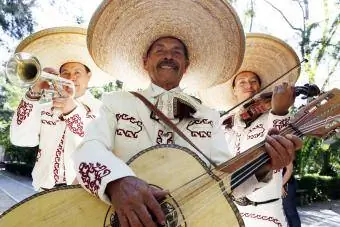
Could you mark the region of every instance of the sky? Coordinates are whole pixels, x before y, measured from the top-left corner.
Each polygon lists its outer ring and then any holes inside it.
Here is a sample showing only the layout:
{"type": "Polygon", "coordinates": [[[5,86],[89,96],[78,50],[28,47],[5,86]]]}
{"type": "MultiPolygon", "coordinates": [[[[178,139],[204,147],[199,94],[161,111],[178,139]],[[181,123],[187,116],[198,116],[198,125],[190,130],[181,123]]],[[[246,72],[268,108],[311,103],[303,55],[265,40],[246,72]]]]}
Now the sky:
{"type": "MultiPolygon", "coordinates": [[[[75,16],[80,16],[84,19],[83,27],[87,27],[93,13],[102,0],[55,0],[56,3],[53,7],[50,3],[50,0],[37,0],[37,7],[33,9],[33,15],[38,24],[34,27],[36,31],[46,28],[56,26],[64,26],[77,25],[75,21],[75,16]]],[[[252,32],[264,32],[278,37],[285,41],[293,47],[300,57],[298,46],[298,37],[296,34],[283,19],[281,15],[277,12],[263,0],[255,0],[255,4],[256,16],[253,25],[252,32]]],[[[268,0],[281,10],[296,27],[300,27],[302,23],[301,12],[296,3],[291,0],[268,0]]],[[[325,11],[322,5],[323,0],[310,0],[310,8],[312,13],[310,16],[312,22],[318,22],[323,20],[325,11]]],[[[240,19],[244,26],[245,32],[247,32],[249,28],[249,22],[243,17],[246,5],[250,1],[238,0],[234,6],[236,7],[236,11],[241,15],[240,19]]],[[[317,72],[316,81],[317,85],[321,85],[325,79],[325,75],[327,75],[327,64],[323,64],[319,71],[317,72]]],[[[340,87],[340,70],[338,67],[338,76],[333,76],[330,88],[335,87],[340,87]]],[[[338,6],[338,8],[332,7],[329,12],[330,17],[334,17],[340,9],[338,6]]],[[[306,77],[301,76],[297,84],[303,84],[308,81],[306,77]]],[[[19,42],[17,39],[10,42],[11,49],[14,49],[19,42]]],[[[3,54],[0,57],[1,63],[9,57],[3,54]]],[[[339,30],[337,36],[340,37],[339,30]]]]}

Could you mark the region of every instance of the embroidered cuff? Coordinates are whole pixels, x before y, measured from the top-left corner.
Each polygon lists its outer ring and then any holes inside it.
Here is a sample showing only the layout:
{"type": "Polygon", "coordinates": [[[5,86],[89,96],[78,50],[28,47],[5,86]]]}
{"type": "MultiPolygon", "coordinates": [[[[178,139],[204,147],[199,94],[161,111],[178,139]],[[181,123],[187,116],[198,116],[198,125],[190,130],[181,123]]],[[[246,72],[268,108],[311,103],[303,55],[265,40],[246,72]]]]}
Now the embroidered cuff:
{"type": "Polygon", "coordinates": [[[282,116],[275,115],[270,112],[268,118],[269,126],[272,127],[277,128],[279,130],[286,127],[289,124],[290,120],[290,114],[289,114],[282,116]]]}

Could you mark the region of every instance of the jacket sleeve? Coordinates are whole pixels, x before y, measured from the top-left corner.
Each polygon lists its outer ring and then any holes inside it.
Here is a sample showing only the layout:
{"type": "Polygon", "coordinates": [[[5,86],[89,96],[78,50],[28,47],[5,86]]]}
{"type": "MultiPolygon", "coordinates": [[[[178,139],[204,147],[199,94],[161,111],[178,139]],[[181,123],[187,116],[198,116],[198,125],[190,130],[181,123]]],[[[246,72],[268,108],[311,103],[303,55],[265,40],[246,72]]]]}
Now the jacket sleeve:
{"type": "Polygon", "coordinates": [[[41,123],[41,112],[42,104],[39,103],[39,101],[34,101],[27,99],[25,96],[21,101],[18,107],[13,116],[12,121],[10,127],[10,139],[11,143],[17,146],[28,147],[33,147],[39,145],[39,138],[41,123]]]}
{"type": "Polygon", "coordinates": [[[288,114],[283,116],[275,115],[270,112],[269,111],[268,120],[268,124],[269,128],[278,128],[276,129],[280,130],[286,127],[290,122],[291,115],[288,112],[288,114]]]}
{"type": "Polygon", "coordinates": [[[98,116],[88,124],[85,130],[86,132],[84,138],[72,156],[77,174],[77,178],[80,184],[90,193],[98,197],[106,203],[111,204],[110,200],[105,193],[106,186],[110,182],[126,176],[135,176],[132,170],[120,159],[113,153],[114,147],[114,139],[116,127],[116,120],[113,113],[107,104],[113,101],[109,94],[103,94],[103,104],[100,108],[98,116]]]}

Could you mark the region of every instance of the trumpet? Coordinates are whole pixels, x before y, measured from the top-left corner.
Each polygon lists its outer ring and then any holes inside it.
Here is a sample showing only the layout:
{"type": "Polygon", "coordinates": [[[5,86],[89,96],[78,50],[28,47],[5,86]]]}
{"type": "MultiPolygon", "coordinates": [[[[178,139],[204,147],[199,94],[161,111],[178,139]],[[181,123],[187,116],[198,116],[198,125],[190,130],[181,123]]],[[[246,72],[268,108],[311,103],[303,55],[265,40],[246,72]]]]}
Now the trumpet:
{"type": "Polygon", "coordinates": [[[42,94],[40,101],[43,102],[50,102],[53,97],[63,97],[63,91],[67,91],[67,93],[73,97],[75,96],[75,87],[73,82],[62,77],[47,73],[42,70],[41,65],[38,59],[34,56],[28,53],[22,52],[18,52],[11,57],[7,63],[5,72],[6,76],[10,83],[16,86],[23,88],[27,88],[32,86],[39,81],[46,81],[50,88],[46,89],[43,89],[41,94],[42,94]]]}

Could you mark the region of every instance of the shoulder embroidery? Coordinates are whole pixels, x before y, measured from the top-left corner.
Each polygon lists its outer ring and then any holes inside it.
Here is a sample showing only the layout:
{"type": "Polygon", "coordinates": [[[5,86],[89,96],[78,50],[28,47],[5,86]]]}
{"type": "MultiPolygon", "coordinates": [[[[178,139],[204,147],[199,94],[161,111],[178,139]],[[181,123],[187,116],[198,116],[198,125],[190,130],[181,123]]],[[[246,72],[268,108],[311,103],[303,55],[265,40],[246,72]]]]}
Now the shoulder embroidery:
{"type": "Polygon", "coordinates": [[[21,125],[24,120],[29,116],[33,108],[33,104],[31,104],[23,100],[22,99],[18,107],[17,114],[17,124],[20,125],[21,125]]]}
{"type": "Polygon", "coordinates": [[[198,137],[202,138],[211,137],[211,131],[206,130],[194,130],[193,131],[192,126],[197,125],[210,125],[212,129],[213,125],[213,122],[211,120],[205,119],[200,119],[198,120],[191,120],[188,124],[186,128],[191,134],[192,137],[198,137]]]}
{"type": "Polygon", "coordinates": [[[116,114],[116,116],[117,122],[122,121],[127,121],[137,126],[137,130],[135,131],[128,130],[121,128],[117,128],[116,131],[116,135],[125,136],[125,137],[134,138],[138,138],[138,133],[142,131],[142,127],[143,123],[141,121],[137,120],[133,117],[131,115],[131,118],[128,114],[122,113],[124,114],[116,114]]]}

